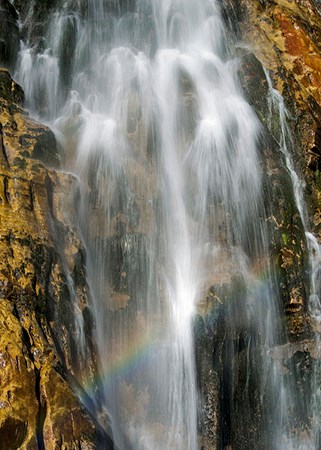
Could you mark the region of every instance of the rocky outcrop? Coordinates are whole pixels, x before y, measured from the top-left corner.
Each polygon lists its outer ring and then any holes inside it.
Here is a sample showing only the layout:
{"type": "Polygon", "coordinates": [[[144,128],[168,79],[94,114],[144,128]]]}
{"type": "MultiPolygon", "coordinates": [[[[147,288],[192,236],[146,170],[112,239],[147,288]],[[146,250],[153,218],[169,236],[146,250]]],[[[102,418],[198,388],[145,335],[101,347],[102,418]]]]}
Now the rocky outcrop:
{"type": "MultiPolygon", "coordinates": [[[[76,229],[67,219],[61,205],[75,179],[58,171],[59,159],[54,135],[48,128],[30,119],[22,108],[23,92],[6,70],[0,69],[0,110],[0,294],[0,421],[1,449],[76,448],[97,449],[97,439],[104,434],[77,397],[82,391],[80,383],[93,381],[96,370],[93,347],[90,336],[91,331],[88,295],[84,272],[84,251],[76,229]],[[79,347],[79,335],[86,330],[88,352],[79,347]],[[82,379],[77,380],[81,369],[82,379]],[[45,168],[43,162],[52,169],[45,168]]],[[[105,435],[106,449],[111,441],[105,435]]]]}

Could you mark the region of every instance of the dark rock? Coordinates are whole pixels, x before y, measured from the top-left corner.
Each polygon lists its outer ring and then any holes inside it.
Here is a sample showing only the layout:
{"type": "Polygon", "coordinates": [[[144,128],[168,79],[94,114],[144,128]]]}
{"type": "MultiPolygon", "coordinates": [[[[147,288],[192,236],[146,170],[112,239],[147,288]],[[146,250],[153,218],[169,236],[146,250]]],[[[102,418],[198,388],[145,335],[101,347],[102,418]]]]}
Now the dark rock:
{"type": "Polygon", "coordinates": [[[23,37],[33,44],[37,43],[41,38],[45,37],[51,14],[55,10],[59,4],[60,0],[36,0],[27,2],[23,0],[15,0],[14,5],[19,14],[22,24],[22,33],[23,37]]]}
{"type": "Polygon", "coordinates": [[[219,377],[217,371],[217,367],[214,366],[214,355],[213,338],[212,334],[207,332],[202,316],[197,316],[194,322],[195,352],[199,400],[198,430],[203,449],[211,448],[219,442],[219,419],[220,415],[219,408],[220,404],[219,399],[219,377]]]}
{"type": "Polygon", "coordinates": [[[230,392],[229,405],[230,433],[230,439],[229,443],[231,447],[240,450],[246,450],[250,449],[261,450],[278,450],[278,429],[277,427],[280,422],[281,416],[280,400],[278,390],[273,383],[273,371],[270,359],[266,358],[262,349],[250,347],[244,349],[232,359],[228,358],[230,350],[227,345],[227,353],[225,359],[225,376],[229,385],[223,395],[230,392]]]}
{"type": "Polygon", "coordinates": [[[8,68],[12,70],[14,67],[19,49],[20,43],[20,34],[18,26],[18,16],[16,11],[13,5],[7,0],[1,0],[0,3],[0,65],[8,68]]]}
{"type": "Polygon", "coordinates": [[[35,159],[38,159],[43,162],[46,166],[53,167],[59,167],[60,163],[58,151],[57,144],[55,137],[52,131],[47,127],[46,132],[42,132],[38,134],[37,139],[32,152],[31,157],[35,159]]]}
{"type": "Polygon", "coordinates": [[[19,105],[24,105],[24,94],[23,90],[20,85],[13,81],[8,71],[4,69],[0,69],[0,98],[19,105]]]}
{"type": "Polygon", "coordinates": [[[27,430],[27,424],[18,419],[13,418],[9,416],[0,426],[0,433],[1,437],[0,446],[0,450],[18,450],[23,443],[26,436],[27,430]]]}
{"type": "Polygon", "coordinates": [[[261,63],[254,54],[242,51],[240,58],[239,78],[244,91],[245,96],[247,100],[255,110],[259,117],[264,122],[266,122],[269,116],[268,93],[268,83],[261,63]]]}

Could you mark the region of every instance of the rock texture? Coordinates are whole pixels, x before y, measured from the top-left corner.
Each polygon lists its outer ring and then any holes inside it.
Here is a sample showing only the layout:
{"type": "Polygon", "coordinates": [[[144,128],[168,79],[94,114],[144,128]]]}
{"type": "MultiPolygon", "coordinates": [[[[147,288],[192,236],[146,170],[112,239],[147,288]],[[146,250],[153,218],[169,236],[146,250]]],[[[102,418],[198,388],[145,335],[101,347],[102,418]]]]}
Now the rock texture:
{"type": "MultiPolygon", "coordinates": [[[[75,377],[81,369],[82,377],[92,381],[95,374],[94,350],[91,346],[87,287],[84,274],[84,252],[76,230],[67,220],[61,208],[62,199],[75,181],[72,177],[43,166],[59,167],[59,159],[54,135],[48,128],[31,120],[22,108],[23,92],[4,68],[0,72],[0,424],[0,450],[19,449],[92,449],[97,448],[97,439],[102,432],[97,424],[88,414],[74,392],[81,393],[81,388],[75,377]],[[86,328],[88,354],[78,348],[79,334],[86,328]]],[[[111,441],[105,435],[106,449],[111,441]]]]}
{"type": "Polygon", "coordinates": [[[17,12],[11,3],[7,0],[0,0],[0,20],[1,24],[0,31],[0,62],[10,69],[14,69],[14,67],[19,49],[20,32],[18,25],[18,16],[17,12]]]}
{"type": "MultiPolygon", "coordinates": [[[[311,0],[242,1],[237,3],[229,0],[226,3],[226,14],[233,12],[238,21],[238,36],[247,44],[252,55],[246,54],[241,56],[242,64],[243,83],[247,96],[265,125],[267,125],[268,105],[259,99],[267,97],[267,80],[262,71],[262,65],[269,71],[275,88],[283,95],[288,113],[287,121],[292,139],[290,149],[296,171],[301,179],[305,180],[304,195],[308,210],[307,227],[321,240],[320,202],[321,196],[319,175],[321,152],[320,142],[321,110],[320,84],[321,80],[321,15],[316,3],[311,0]],[[253,95],[259,89],[263,96],[253,95]]],[[[284,189],[284,182],[289,176],[285,173],[277,175],[276,172],[282,170],[282,164],[275,168],[276,156],[270,141],[271,152],[265,151],[265,159],[270,180],[274,186],[275,198],[269,202],[273,206],[277,205],[278,211],[272,212],[275,228],[274,235],[279,234],[280,238],[275,240],[275,248],[285,289],[282,295],[285,310],[289,317],[288,330],[294,339],[307,332],[306,322],[310,320],[307,315],[309,290],[304,274],[308,270],[307,249],[298,211],[291,210],[291,187],[288,182],[287,194],[280,194],[284,189]],[[294,281],[301,279],[298,286],[294,281]],[[286,297],[286,292],[290,292],[290,297],[286,297]]],[[[272,139],[279,140],[276,122],[279,117],[272,117],[272,139]]]]}
{"type": "Polygon", "coordinates": [[[251,1],[243,0],[237,4],[231,0],[227,0],[227,14],[233,11],[238,20],[239,37],[248,44],[258,60],[271,74],[275,86],[285,99],[287,107],[290,113],[289,120],[294,140],[294,157],[296,170],[307,180],[306,195],[313,232],[320,237],[320,184],[318,178],[320,159],[320,128],[321,118],[320,114],[321,100],[321,22],[320,7],[312,0],[299,0],[251,1]]]}
{"type": "MultiPolygon", "coordinates": [[[[307,208],[306,228],[314,234],[320,242],[320,198],[321,118],[320,114],[321,48],[321,17],[317,2],[310,0],[228,0],[220,1],[231,39],[238,43],[239,72],[241,85],[248,100],[255,110],[262,123],[261,160],[269,234],[271,238],[269,250],[274,266],[275,289],[279,292],[279,344],[262,360],[262,350],[256,338],[257,325],[253,323],[253,329],[243,330],[229,320],[230,312],[235,306],[230,284],[227,288],[230,293],[226,302],[226,286],[212,285],[203,302],[196,328],[196,337],[202,410],[201,430],[211,439],[203,439],[202,449],[278,449],[277,426],[273,425],[271,410],[275,417],[282,407],[268,381],[277,375],[291,393],[287,401],[287,434],[291,436],[293,449],[308,445],[318,447],[321,438],[313,427],[315,394],[320,384],[320,348],[318,344],[320,327],[311,314],[309,302],[310,289],[308,248],[303,224],[294,198],[293,185],[279,144],[282,131],[278,112],[274,110],[268,100],[270,89],[265,70],[269,72],[274,88],[283,96],[288,113],[289,148],[295,169],[303,183],[303,192],[307,208]],[[211,409],[211,422],[208,414],[211,409]]],[[[240,317],[242,313],[236,309],[233,317],[240,317]]],[[[238,299],[242,290],[237,289],[238,299]]]]}

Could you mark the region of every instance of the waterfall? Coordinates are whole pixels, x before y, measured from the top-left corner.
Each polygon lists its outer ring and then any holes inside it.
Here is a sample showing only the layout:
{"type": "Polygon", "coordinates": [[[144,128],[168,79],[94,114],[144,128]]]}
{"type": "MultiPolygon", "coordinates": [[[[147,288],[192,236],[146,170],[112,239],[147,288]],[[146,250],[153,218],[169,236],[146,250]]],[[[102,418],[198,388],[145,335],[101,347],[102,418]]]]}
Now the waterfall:
{"type": "MultiPolygon", "coordinates": [[[[99,373],[96,379],[84,385],[96,404],[96,412],[103,423],[105,412],[110,417],[115,445],[121,450],[196,450],[198,446],[198,393],[196,373],[193,324],[200,304],[210,291],[217,308],[228,301],[224,342],[224,368],[222,377],[231,393],[238,381],[238,364],[249,370],[239,399],[249,411],[253,402],[250,389],[254,373],[259,373],[262,386],[256,402],[264,409],[261,426],[274,435],[272,445],[283,440],[278,425],[286,408],[280,408],[272,418],[273,405],[285,402],[285,388],[276,369],[269,366],[269,349],[275,345],[281,332],[278,326],[278,296],[275,291],[272,264],[268,257],[268,235],[263,197],[258,141],[261,129],[258,119],[243,97],[237,78],[237,64],[227,43],[218,2],[214,0],[139,0],[128,2],[127,8],[117,1],[88,0],[87,8],[80,8],[79,2],[69,0],[63,3],[52,16],[45,41],[37,46],[22,45],[16,76],[25,89],[28,106],[33,114],[50,125],[60,142],[63,167],[79,179],[77,191],[69,193],[79,210],[74,218],[86,248],[87,281],[90,288],[99,373]],[[274,392],[270,405],[265,407],[268,387],[274,392]]],[[[79,323],[79,343],[86,342],[83,325],[79,323]]],[[[234,418],[226,405],[225,418],[227,424],[234,418]]],[[[222,445],[227,449],[230,437],[222,436],[222,445]]]]}

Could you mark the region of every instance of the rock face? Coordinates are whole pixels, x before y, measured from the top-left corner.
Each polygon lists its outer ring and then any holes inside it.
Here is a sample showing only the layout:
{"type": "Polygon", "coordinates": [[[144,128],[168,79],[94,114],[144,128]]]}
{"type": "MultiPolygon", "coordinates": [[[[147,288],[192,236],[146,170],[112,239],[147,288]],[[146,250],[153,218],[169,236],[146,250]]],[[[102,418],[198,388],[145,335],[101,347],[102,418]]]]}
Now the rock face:
{"type": "MultiPolygon", "coordinates": [[[[84,252],[75,228],[67,222],[61,207],[61,201],[75,181],[72,177],[44,167],[43,163],[58,168],[59,160],[55,139],[50,129],[31,120],[22,108],[23,92],[6,70],[0,69],[0,76],[0,290],[0,449],[48,449],[97,448],[97,439],[102,432],[80,402],[74,391],[80,392],[81,388],[75,378],[81,364],[86,363],[86,370],[81,370],[88,382],[95,374],[94,352],[90,338],[89,314],[87,300],[88,296],[84,273],[84,252]],[[88,354],[83,354],[77,343],[81,327],[86,328],[86,344],[90,350],[88,354]]],[[[105,435],[106,449],[111,441],[105,435]]]]}
{"type": "MultiPolygon", "coordinates": [[[[320,240],[320,188],[319,171],[321,153],[320,149],[321,103],[320,90],[321,84],[321,18],[319,4],[311,0],[296,0],[246,1],[236,2],[228,0],[225,5],[227,15],[233,13],[237,20],[238,37],[249,45],[251,54],[241,56],[241,70],[245,92],[264,125],[267,125],[268,109],[267,103],[258,99],[267,97],[267,80],[262,71],[262,65],[269,71],[274,86],[284,98],[288,113],[287,120],[292,141],[290,147],[295,170],[304,182],[303,194],[307,207],[306,227],[320,240]],[[263,96],[252,95],[258,88],[263,96]]],[[[291,201],[286,197],[280,212],[280,186],[275,185],[276,197],[269,203],[279,209],[273,213],[276,226],[274,234],[280,233],[281,244],[276,250],[279,260],[283,279],[287,280],[286,291],[293,292],[288,299],[283,292],[284,306],[288,319],[288,330],[294,341],[308,331],[305,323],[310,320],[307,314],[309,291],[307,280],[304,274],[308,267],[306,244],[298,211],[291,211],[291,201]],[[301,278],[300,286],[293,285],[293,281],[301,278]]],[[[276,171],[283,169],[275,166],[275,151],[272,147],[269,155],[265,149],[266,170],[272,183],[284,184],[288,175],[280,174],[275,177],[276,171]]],[[[270,132],[272,139],[279,140],[276,122],[278,118],[272,116],[272,126],[270,132]]]]}
{"type": "Polygon", "coordinates": [[[269,234],[271,238],[269,249],[275,272],[276,286],[280,300],[279,309],[280,328],[279,343],[262,362],[262,349],[255,341],[253,330],[239,331],[233,336],[230,331],[229,312],[233,306],[231,294],[227,303],[223,285],[211,286],[201,310],[196,329],[198,355],[197,367],[208,367],[207,373],[201,370],[199,374],[200,391],[202,396],[203,428],[212,439],[203,443],[203,449],[223,448],[230,449],[277,449],[277,427],[273,426],[268,411],[280,411],[280,404],[268,384],[264,384],[258,368],[264,367],[266,381],[277,374],[290,392],[286,412],[288,431],[293,439],[293,448],[308,445],[319,449],[320,435],[313,428],[313,413],[314,392],[318,389],[320,374],[319,325],[311,314],[308,246],[305,231],[311,231],[320,242],[320,205],[321,109],[320,87],[321,75],[321,15],[317,3],[310,0],[227,0],[220,2],[232,40],[243,42],[236,51],[240,63],[239,74],[244,93],[262,122],[261,160],[269,234]],[[303,193],[307,208],[305,228],[294,198],[293,185],[279,144],[282,131],[278,112],[273,110],[269,101],[270,87],[264,68],[269,72],[273,86],[283,97],[288,111],[287,124],[291,141],[288,146],[295,170],[303,182],[303,193]],[[207,413],[210,408],[214,419],[210,424],[207,413]]]}
{"type": "Polygon", "coordinates": [[[313,232],[320,237],[320,185],[319,181],[321,104],[321,24],[320,7],[311,0],[301,0],[249,1],[243,0],[236,5],[232,0],[227,0],[227,14],[233,11],[238,20],[239,37],[249,44],[258,61],[270,72],[275,86],[285,99],[287,107],[290,113],[289,120],[294,141],[294,158],[297,172],[307,181],[305,193],[313,232]]]}
{"type": "Polygon", "coordinates": [[[48,1],[47,0],[43,1],[34,0],[27,2],[19,0],[15,0],[14,5],[19,14],[22,26],[22,31],[24,40],[28,39],[36,45],[42,37],[44,37],[50,14],[58,4],[58,0],[48,1]]]}
{"type": "Polygon", "coordinates": [[[18,25],[18,15],[15,9],[11,3],[7,0],[1,0],[0,5],[0,19],[1,23],[0,34],[0,59],[2,64],[11,69],[15,68],[14,67],[19,49],[20,32],[18,25]]]}

